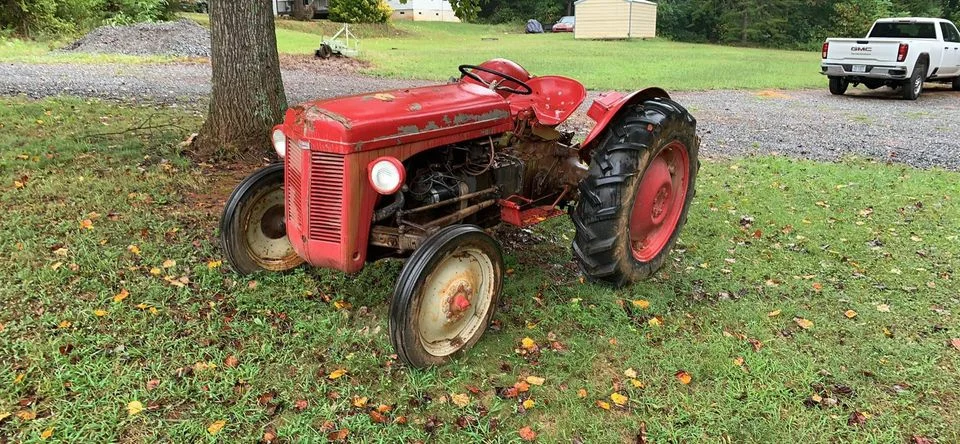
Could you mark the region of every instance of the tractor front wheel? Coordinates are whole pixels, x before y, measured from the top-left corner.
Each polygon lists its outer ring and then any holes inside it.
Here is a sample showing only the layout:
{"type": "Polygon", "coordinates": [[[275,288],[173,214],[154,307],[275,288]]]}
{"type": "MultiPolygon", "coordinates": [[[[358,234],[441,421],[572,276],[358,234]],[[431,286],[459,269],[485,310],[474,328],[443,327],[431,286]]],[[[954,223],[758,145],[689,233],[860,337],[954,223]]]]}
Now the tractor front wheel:
{"type": "Polygon", "coordinates": [[[230,196],[221,218],[220,227],[221,245],[228,261],[238,273],[247,274],[262,270],[277,271],[285,271],[300,265],[304,262],[293,249],[287,237],[285,222],[284,199],[284,166],[278,163],[259,170],[242,181],[230,196]]]}
{"type": "Polygon", "coordinates": [[[390,338],[398,356],[411,367],[420,368],[443,364],[473,346],[480,338],[491,321],[501,292],[504,266],[501,250],[498,243],[478,227],[470,225],[455,225],[441,230],[427,238],[407,261],[400,274],[390,307],[390,338]]]}
{"type": "Polygon", "coordinates": [[[591,280],[620,286],[649,277],[664,264],[686,220],[688,210],[695,193],[695,181],[699,168],[699,140],[696,135],[696,121],[682,106],[668,99],[654,99],[627,110],[610,125],[593,154],[587,176],[580,184],[580,198],[572,216],[577,231],[572,250],[583,273],[591,280]]]}

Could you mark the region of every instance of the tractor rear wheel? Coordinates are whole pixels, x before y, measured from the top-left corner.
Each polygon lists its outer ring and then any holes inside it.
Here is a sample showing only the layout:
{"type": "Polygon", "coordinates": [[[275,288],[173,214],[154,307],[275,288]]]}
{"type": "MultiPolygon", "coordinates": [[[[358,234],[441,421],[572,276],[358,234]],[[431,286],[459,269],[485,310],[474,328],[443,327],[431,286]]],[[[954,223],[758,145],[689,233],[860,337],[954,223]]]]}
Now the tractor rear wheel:
{"type": "Polygon", "coordinates": [[[572,215],[577,233],[573,243],[574,256],[588,279],[620,286],[649,277],[664,264],[686,220],[688,210],[695,193],[695,181],[699,168],[699,140],[696,134],[696,121],[682,106],[668,99],[657,98],[627,110],[610,125],[593,154],[587,176],[580,184],[580,198],[572,215]]]}
{"type": "Polygon", "coordinates": [[[285,271],[300,265],[304,262],[293,249],[287,237],[285,222],[284,199],[284,164],[277,163],[259,170],[242,181],[229,197],[220,222],[220,234],[221,246],[228,261],[235,270],[242,274],[250,274],[260,270],[285,271]]]}
{"type": "Polygon", "coordinates": [[[958,77],[954,79],[952,83],[952,89],[955,91],[960,91],[960,77],[958,77]]]}
{"type": "Polygon", "coordinates": [[[455,225],[438,231],[425,240],[404,265],[397,282],[390,308],[390,338],[398,356],[411,367],[420,368],[443,364],[473,346],[480,338],[492,320],[502,287],[504,264],[499,244],[479,227],[468,225],[455,225]]]}

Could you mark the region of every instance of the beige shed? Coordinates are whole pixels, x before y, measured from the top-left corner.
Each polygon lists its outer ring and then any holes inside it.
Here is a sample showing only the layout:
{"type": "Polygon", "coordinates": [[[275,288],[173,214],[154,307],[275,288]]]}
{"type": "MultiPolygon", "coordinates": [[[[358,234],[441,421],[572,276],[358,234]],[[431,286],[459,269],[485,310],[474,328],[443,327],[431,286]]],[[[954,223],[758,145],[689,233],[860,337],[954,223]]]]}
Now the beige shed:
{"type": "Polygon", "coordinates": [[[575,39],[615,39],[638,38],[651,38],[656,36],[657,4],[647,0],[577,0],[575,4],[575,39]]]}

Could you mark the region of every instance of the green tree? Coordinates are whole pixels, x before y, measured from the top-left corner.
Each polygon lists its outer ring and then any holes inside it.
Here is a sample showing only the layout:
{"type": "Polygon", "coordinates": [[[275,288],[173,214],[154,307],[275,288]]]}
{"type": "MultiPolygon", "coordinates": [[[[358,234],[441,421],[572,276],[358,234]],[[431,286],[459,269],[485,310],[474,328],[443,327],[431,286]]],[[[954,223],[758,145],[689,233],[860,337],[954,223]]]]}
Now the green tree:
{"type": "Polygon", "coordinates": [[[329,15],[330,19],[337,22],[354,23],[385,23],[390,17],[392,12],[390,8],[384,0],[331,0],[329,7],[329,15]]]}
{"type": "Polygon", "coordinates": [[[834,5],[834,16],[832,34],[836,37],[863,37],[876,19],[893,15],[893,6],[890,0],[842,0],[834,5]]]}

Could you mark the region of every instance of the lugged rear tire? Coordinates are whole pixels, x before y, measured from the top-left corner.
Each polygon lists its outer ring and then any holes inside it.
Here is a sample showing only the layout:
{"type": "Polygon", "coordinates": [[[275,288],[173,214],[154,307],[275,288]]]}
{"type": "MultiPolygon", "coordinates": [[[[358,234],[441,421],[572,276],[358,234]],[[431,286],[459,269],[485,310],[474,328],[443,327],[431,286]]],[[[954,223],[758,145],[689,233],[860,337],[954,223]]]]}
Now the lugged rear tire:
{"type": "Polygon", "coordinates": [[[847,80],[842,77],[829,77],[829,86],[830,92],[834,95],[843,95],[847,91],[849,84],[847,80]]]}
{"type": "Polygon", "coordinates": [[[960,91],[960,77],[958,77],[954,79],[952,83],[952,89],[955,91],[960,91]]]}
{"type": "Polygon", "coordinates": [[[660,269],[666,260],[686,220],[688,210],[695,193],[695,181],[699,168],[699,140],[696,134],[696,120],[680,105],[669,99],[657,98],[628,108],[609,125],[592,155],[587,177],[579,184],[580,198],[572,214],[577,233],[573,243],[573,252],[582,272],[591,281],[607,283],[618,287],[647,278],[660,269]],[[639,214],[655,219],[663,216],[655,234],[656,242],[636,241],[639,229],[634,230],[639,214]],[[653,194],[647,191],[651,173],[658,178],[653,194]],[[685,180],[679,172],[686,172],[685,180]]]}

